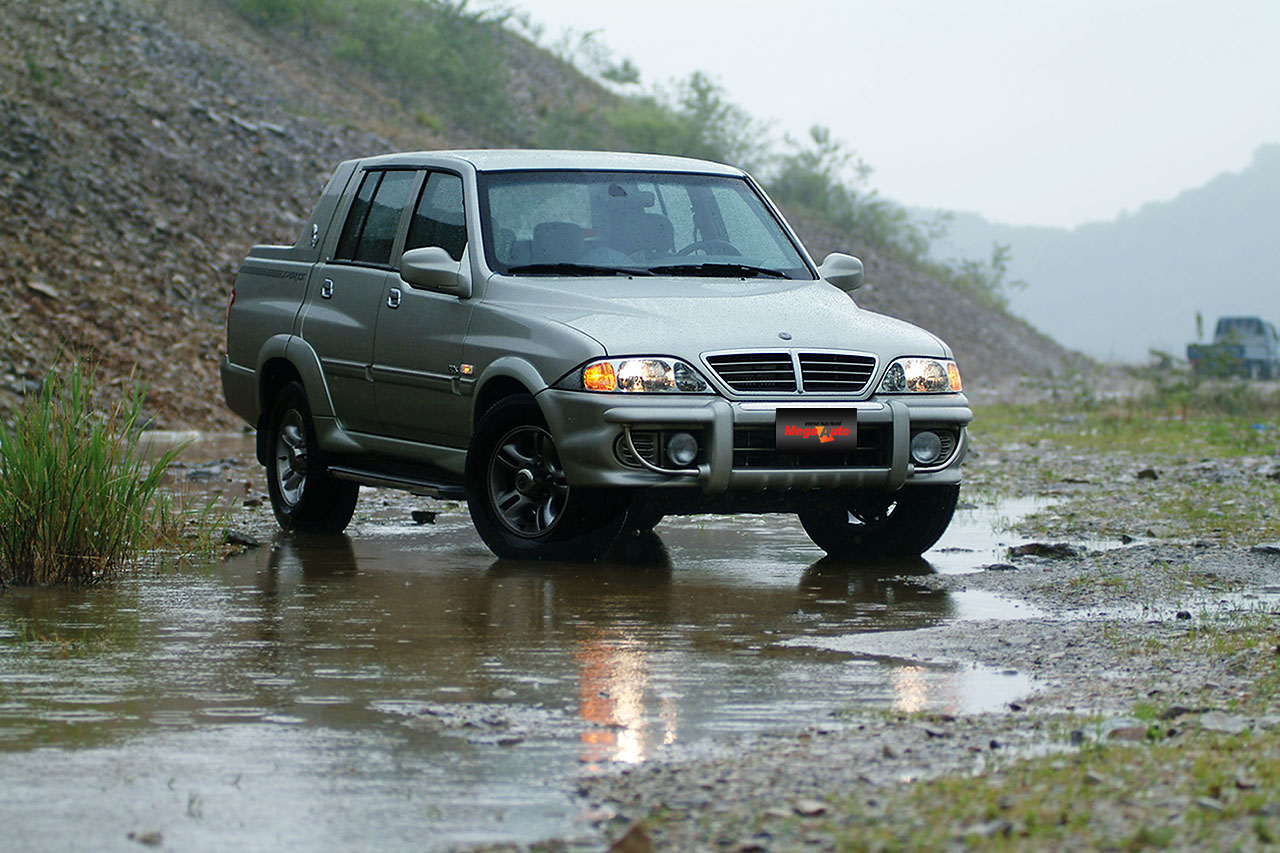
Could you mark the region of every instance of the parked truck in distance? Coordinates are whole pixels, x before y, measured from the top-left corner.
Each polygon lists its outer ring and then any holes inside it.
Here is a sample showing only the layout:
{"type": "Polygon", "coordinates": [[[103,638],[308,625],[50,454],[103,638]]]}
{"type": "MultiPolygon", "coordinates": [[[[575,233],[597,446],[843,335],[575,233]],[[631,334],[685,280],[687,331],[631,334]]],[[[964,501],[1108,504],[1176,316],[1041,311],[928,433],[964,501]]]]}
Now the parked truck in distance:
{"type": "Polygon", "coordinates": [[[1217,322],[1212,343],[1206,344],[1193,343],[1187,346],[1187,358],[1194,372],[1214,376],[1242,376],[1252,379],[1272,379],[1280,376],[1280,342],[1274,325],[1255,316],[1221,317],[1217,322]]]}

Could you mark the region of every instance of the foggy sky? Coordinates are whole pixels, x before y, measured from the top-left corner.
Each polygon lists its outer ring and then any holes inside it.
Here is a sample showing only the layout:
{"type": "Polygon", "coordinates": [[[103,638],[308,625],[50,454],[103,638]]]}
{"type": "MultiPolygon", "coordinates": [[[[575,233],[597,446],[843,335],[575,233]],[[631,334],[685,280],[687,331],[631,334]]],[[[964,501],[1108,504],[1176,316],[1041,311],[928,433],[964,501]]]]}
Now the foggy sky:
{"type": "Polygon", "coordinates": [[[1259,144],[1280,141],[1280,3],[1275,0],[894,0],[800,0],[796,2],[649,0],[639,3],[601,3],[597,0],[516,0],[514,5],[545,26],[544,46],[554,43],[566,27],[592,32],[620,58],[632,58],[649,86],[705,70],[756,117],[773,121],[775,135],[803,136],[811,124],[825,124],[874,168],[870,185],[900,204],[976,212],[996,222],[1067,226],[1114,217],[1244,167],[1259,144]]]}

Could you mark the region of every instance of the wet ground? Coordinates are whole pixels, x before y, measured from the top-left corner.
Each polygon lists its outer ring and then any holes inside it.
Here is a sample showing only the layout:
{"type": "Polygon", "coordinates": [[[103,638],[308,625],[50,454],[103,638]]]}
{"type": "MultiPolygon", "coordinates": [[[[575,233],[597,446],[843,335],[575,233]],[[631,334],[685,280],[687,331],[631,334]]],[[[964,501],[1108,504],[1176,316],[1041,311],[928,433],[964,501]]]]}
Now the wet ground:
{"type": "MultiPolygon", "coordinates": [[[[1032,504],[963,509],[937,549],[909,565],[854,566],[826,560],[791,516],[668,518],[653,535],[629,539],[610,562],[584,566],[495,561],[472,530],[465,508],[366,490],[349,537],[278,537],[224,562],[176,571],[148,570],[111,587],[84,592],[20,591],[0,596],[0,779],[7,838],[21,847],[135,849],[139,837],[176,849],[367,847],[442,849],[471,842],[527,841],[589,832],[575,780],[621,766],[728,752],[768,735],[870,708],[956,712],[996,710],[1035,687],[1024,674],[961,662],[934,666],[912,658],[912,631],[967,620],[1018,619],[1039,615],[1029,604],[981,590],[946,590],[924,583],[931,575],[972,572],[1004,554],[1004,525],[1032,504]],[[842,651],[845,638],[890,631],[903,646],[871,655],[842,651]],[[416,524],[413,509],[442,509],[433,524],[416,524]]],[[[217,481],[255,496],[260,479],[242,439],[227,444],[192,447],[188,460],[235,455],[244,463],[215,465],[217,481]]]]}

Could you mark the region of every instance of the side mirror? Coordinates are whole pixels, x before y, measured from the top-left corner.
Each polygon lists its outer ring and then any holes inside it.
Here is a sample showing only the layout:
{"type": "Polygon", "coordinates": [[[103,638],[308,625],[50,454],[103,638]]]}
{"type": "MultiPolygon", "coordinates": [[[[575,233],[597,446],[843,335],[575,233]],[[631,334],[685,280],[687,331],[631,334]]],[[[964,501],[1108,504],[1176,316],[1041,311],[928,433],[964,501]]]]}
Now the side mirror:
{"type": "Polygon", "coordinates": [[[464,265],[466,254],[463,262],[453,260],[442,247],[424,247],[405,252],[401,258],[400,277],[411,286],[439,291],[455,295],[461,298],[470,298],[472,291],[469,271],[464,265]]]}
{"type": "Polygon", "coordinates": [[[829,283],[847,292],[851,292],[861,287],[863,283],[864,271],[862,262],[856,257],[841,253],[831,253],[824,260],[818,269],[819,276],[829,283]]]}

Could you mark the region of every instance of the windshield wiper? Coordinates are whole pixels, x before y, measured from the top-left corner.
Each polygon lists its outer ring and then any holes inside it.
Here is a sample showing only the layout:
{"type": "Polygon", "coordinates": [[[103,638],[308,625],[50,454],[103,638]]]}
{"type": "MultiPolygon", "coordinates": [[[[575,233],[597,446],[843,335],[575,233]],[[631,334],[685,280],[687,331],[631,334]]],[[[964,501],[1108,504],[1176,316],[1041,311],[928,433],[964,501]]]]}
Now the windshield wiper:
{"type": "Polygon", "coordinates": [[[657,266],[650,268],[650,272],[654,274],[666,274],[670,273],[712,276],[753,277],[765,277],[788,278],[787,274],[775,269],[743,264],[720,262],[706,262],[693,264],[677,264],[657,266]]]}
{"type": "Polygon", "coordinates": [[[601,266],[563,262],[558,263],[541,263],[520,265],[509,267],[507,271],[510,274],[556,275],[574,276],[611,275],[644,276],[653,275],[650,271],[644,268],[630,268],[601,266]]]}

